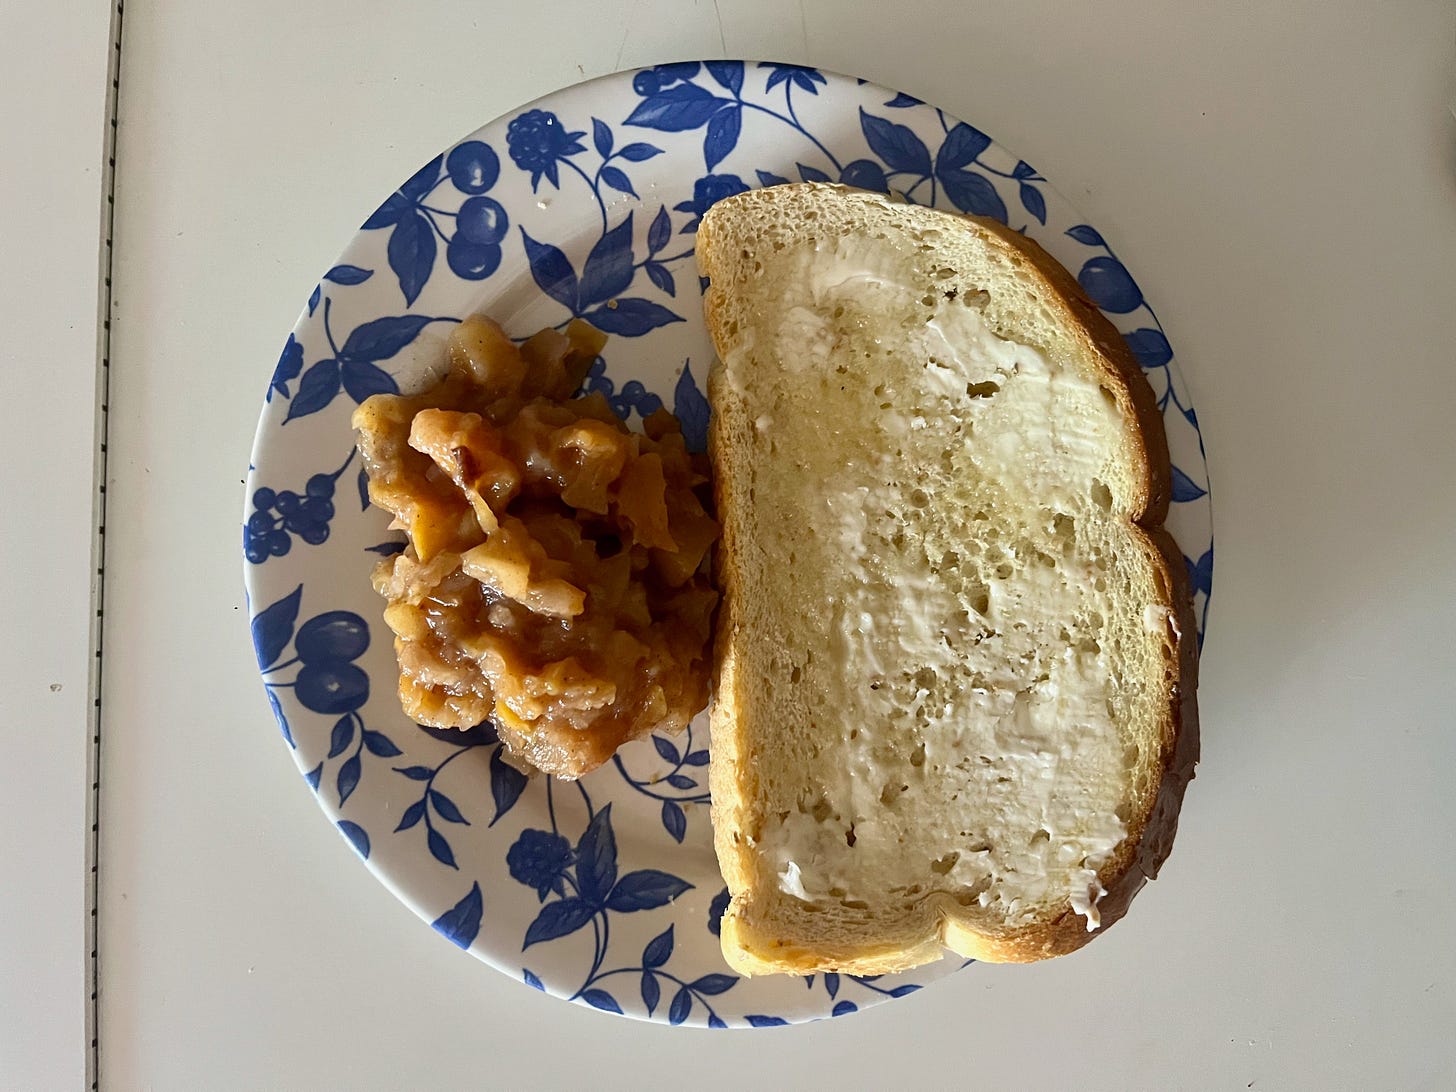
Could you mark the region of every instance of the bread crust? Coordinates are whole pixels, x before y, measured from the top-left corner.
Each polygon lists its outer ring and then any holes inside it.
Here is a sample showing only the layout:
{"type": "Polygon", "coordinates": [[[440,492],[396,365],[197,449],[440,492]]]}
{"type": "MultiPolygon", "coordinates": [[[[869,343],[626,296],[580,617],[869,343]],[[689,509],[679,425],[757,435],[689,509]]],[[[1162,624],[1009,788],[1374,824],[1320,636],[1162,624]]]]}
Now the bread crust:
{"type": "MultiPolygon", "coordinates": [[[[736,713],[741,619],[737,616],[738,516],[721,474],[715,475],[714,488],[723,532],[716,558],[718,586],[724,590],[715,642],[715,694],[710,716],[712,757],[709,771],[715,846],[725,881],[734,899],[722,921],[721,938],[725,956],[739,973],[811,973],[834,970],[857,974],[892,973],[935,960],[945,947],[965,957],[994,962],[1029,962],[1073,952],[1120,919],[1146,880],[1154,878],[1171,849],[1184,792],[1199,758],[1196,700],[1197,648],[1191,593],[1181,552],[1163,526],[1170,499],[1171,468],[1162,416],[1151,389],[1123,338],[1085,293],[1072,275],[1035,242],[993,220],[945,213],[937,226],[961,225],[1001,251],[1019,274],[1040,282],[1042,302],[1052,307],[1129,422],[1128,439],[1137,446],[1128,457],[1140,473],[1129,504],[1131,524],[1143,539],[1172,620],[1166,640],[1168,700],[1159,733],[1161,778],[1139,814],[1126,817],[1127,835],[1097,875],[1106,892],[1097,902],[1102,928],[1089,932],[1085,919],[1069,909],[1053,920],[1009,927],[975,920],[947,894],[930,894],[901,922],[887,922],[879,942],[836,952],[787,945],[745,917],[739,897],[754,881],[752,848],[737,841],[748,806],[758,793],[755,759],[736,713]]],[[[717,361],[709,374],[709,452],[715,467],[722,467],[728,441],[724,416],[717,411],[723,366],[717,361]]],[[[696,242],[700,272],[710,278],[732,258],[720,252],[716,217],[710,214],[701,223],[696,242]]],[[[728,343],[720,292],[711,286],[705,296],[705,315],[715,346],[728,343]]],[[[803,184],[780,188],[860,192],[825,184],[803,184]]],[[[886,200],[865,193],[861,200],[886,200]]]]}

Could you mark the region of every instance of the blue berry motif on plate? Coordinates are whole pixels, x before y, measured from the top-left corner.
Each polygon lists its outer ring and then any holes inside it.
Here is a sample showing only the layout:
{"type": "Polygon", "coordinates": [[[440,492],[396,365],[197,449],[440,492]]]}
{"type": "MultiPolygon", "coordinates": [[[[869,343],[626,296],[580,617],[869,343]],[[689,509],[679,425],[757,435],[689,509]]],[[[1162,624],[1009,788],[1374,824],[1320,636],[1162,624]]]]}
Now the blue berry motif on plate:
{"type": "Polygon", "coordinates": [[[440,241],[445,244],[448,267],[457,277],[471,282],[487,278],[499,267],[510,218],[500,202],[486,195],[499,178],[500,166],[496,152],[485,142],[472,139],[454,147],[447,156],[437,156],[412,176],[364,222],[363,231],[390,230],[386,256],[407,306],[414,303],[433,274],[440,241]],[[454,210],[443,207],[439,190],[447,181],[464,199],[454,210]],[[453,220],[453,231],[447,234],[445,229],[453,220]]]}
{"type": "Polygon", "coordinates": [[[267,698],[297,766],[340,835],[440,935],[527,986],[610,1013],[674,1025],[767,1027],[846,1015],[911,992],[966,965],[954,957],[898,975],[734,976],[721,956],[719,932],[728,897],[712,848],[706,716],[679,735],[639,739],[578,784],[528,776],[512,764],[490,723],[463,731],[418,727],[403,716],[396,694],[398,668],[369,574],[404,543],[370,502],[348,420],[354,406],[375,393],[417,390],[439,374],[448,325],[477,310],[498,316],[515,338],[582,317],[613,336],[583,382],[634,426],[664,405],[677,414],[690,450],[706,449],[712,349],[701,312],[705,284],[692,264],[695,233],[711,205],[750,188],[788,181],[836,181],[938,207],[992,217],[1036,240],[1066,267],[1127,340],[1163,411],[1174,467],[1168,527],[1183,550],[1202,642],[1212,587],[1213,553],[1209,487],[1198,420],[1164,328],[1122,256],[1029,165],[976,128],[911,95],[798,65],[715,60],[662,64],[565,89],[498,119],[432,159],[385,199],[314,288],[272,368],[245,495],[242,542],[255,648],[267,698]]]}
{"type": "Polygon", "coordinates": [[[352,449],[344,462],[336,471],[315,473],[308,478],[302,494],[288,489],[276,491],[266,486],[259,487],[252,494],[253,511],[244,524],[244,554],[250,564],[260,564],[269,558],[286,555],[292,547],[292,535],[311,545],[320,545],[328,539],[330,521],[334,515],[333,498],[337,481],[353,460],[356,454],[352,449]]]}

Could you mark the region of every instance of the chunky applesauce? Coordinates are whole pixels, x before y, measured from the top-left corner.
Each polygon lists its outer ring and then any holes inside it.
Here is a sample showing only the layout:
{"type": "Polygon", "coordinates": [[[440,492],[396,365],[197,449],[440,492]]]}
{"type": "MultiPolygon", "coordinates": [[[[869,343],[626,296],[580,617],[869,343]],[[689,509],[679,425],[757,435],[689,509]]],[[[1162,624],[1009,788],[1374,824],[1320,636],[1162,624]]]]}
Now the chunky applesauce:
{"type": "Polygon", "coordinates": [[[586,323],[574,320],[564,333],[545,329],[518,346],[490,319],[478,315],[459,324],[450,338],[445,379],[418,395],[375,395],[353,414],[373,504],[390,512],[409,540],[403,552],[382,561],[372,577],[394,637],[405,713],[424,725],[465,729],[490,719],[512,755],[552,775],[574,779],[602,764],[625,742],[654,731],[679,732],[707,703],[709,643],[717,597],[709,578],[710,549],[720,529],[704,507],[708,477],[705,458],[688,453],[677,420],[662,408],[644,420],[645,434],[631,433],[598,392],[574,397],[606,338],[586,323]]]}

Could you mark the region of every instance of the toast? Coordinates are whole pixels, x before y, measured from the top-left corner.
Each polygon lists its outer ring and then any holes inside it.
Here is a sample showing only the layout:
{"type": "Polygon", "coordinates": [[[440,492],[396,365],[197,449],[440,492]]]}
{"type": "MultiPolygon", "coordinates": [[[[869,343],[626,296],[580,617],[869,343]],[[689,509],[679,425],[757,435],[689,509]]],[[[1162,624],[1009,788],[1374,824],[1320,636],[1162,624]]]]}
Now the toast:
{"type": "Polygon", "coordinates": [[[756,190],[718,202],[703,218],[696,241],[708,324],[719,358],[710,376],[710,449],[722,538],[710,773],[715,849],[732,898],[720,928],[724,954],[737,973],[893,973],[953,952],[979,960],[1021,963],[1071,952],[1117,920],[1169,851],[1183,792],[1197,758],[1195,629],[1182,556],[1163,528],[1171,470],[1158,406],[1123,341],[1066,271],[1035,244],[998,223],[920,208],[843,187],[807,183],[756,190]]]}

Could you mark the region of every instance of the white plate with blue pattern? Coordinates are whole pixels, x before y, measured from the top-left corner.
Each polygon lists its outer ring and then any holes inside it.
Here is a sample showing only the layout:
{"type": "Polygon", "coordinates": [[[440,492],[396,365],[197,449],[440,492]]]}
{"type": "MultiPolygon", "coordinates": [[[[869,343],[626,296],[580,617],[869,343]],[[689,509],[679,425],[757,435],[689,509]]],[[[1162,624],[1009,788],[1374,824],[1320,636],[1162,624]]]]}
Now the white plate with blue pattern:
{"type": "Polygon", "coordinates": [[[700,214],[719,197],[784,180],[838,180],[945,208],[994,216],[1028,233],[1066,265],[1132,345],[1163,409],[1175,468],[1170,528],[1188,560],[1202,635],[1212,577],[1211,511],[1198,422],[1151,304],[1109,245],[1031,166],[937,108],[853,78],[782,64],[713,60],[619,73],[560,91],[484,126],[418,170],[376,209],[312,294],[277,363],[259,423],[247,488],[243,549],[253,635],[267,695],[288,748],[325,813],[378,878],[445,938],[523,984],[608,1012],[677,1025],[757,1028],[841,1015],[908,994],[962,966],[954,957],[900,975],[736,978],[721,958],[717,922],[727,898],[712,849],[706,778],[707,734],[703,716],[682,737],[639,740],[578,784],[525,778],[504,762],[489,726],[462,733],[422,729],[405,718],[395,697],[396,663],[369,575],[378,558],[402,548],[384,513],[368,508],[349,421],[354,405],[374,392],[417,389],[439,365],[451,323],[482,310],[519,336],[581,316],[613,336],[587,383],[633,421],[665,403],[678,413],[690,442],[702,447],[709,412],[701,387],[712,357],[691,250],[700,214]]]}

